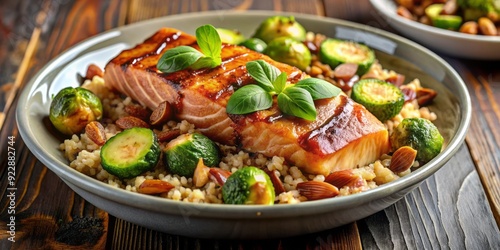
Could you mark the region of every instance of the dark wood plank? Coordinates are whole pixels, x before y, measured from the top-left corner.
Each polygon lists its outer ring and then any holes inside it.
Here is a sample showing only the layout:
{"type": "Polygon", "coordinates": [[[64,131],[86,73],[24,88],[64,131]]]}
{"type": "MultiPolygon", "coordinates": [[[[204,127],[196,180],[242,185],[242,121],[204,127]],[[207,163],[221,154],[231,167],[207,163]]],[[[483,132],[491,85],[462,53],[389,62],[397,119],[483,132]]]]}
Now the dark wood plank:
{"type": "MultiPolygon", "coordinates": [[[[7,230],[3,230],[0,239],[0,249],[66,249],[70,248],[79,249],[102,249],[106,246],[108,217],[107,213],[93,206],[74,193],[64,182],[39,162],[26,147],[18,134],[17,127],[15,123],[15,109],[17,93],[31,76],[49,60],[71,46],[83,39],[101,32],[106,28],[120,26],[119,12],[121,8],[121,1],[85,1],[41,1],[35,5],[28,1],[18,1],[21,6],[36,6],[40,8],[33,8],[31,13],[23,12],[22,15],[28,15],[36,18],[36,24],[31,27],[29,22],[15,23],[19,26],[12,30],[14,38],[19,29],[31,29],[31,36],[24,56],[18,64],[12,101],[5,111],[5,122],[1,129],[0,140],[4,145],[0,145],[1,187],[0,218],[2,230],[11,220],[11,215],[16,217],[12,220],[16,223],[14,243],[8,240],[7,230]],[[7,196],[12,191],[7,189],[10,185],[8,181],[8,172],[14,172],[16,176],[14,193],[16,201],[15,212],[9,214],[11,204],[7,196]],[[15,150],[15,170],[8,169],[7,143],[12,136],[15,150]],[[77,21],[83,17],[90,18],[82,24],[77,21]],[[110,11],[110,7],[114,7],[115,12],[110,11]],[[65,22],[68,18],[74,22],[65,22]],[[78,242],[73,239],[79,239],[84,241],[78,242]],[[98,233],[92,236],[89,233],[98,233]]],[[[5,12],[14,11],[17,5],[9,4],[5,12]]]]}

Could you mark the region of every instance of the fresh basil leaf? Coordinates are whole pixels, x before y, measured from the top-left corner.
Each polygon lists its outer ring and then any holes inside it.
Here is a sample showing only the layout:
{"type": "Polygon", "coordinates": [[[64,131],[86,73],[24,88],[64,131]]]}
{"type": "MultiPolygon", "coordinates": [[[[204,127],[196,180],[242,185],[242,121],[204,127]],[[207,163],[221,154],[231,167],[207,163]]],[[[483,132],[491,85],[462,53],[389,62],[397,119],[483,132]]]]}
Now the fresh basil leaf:
{"type": "Polygon", "coordinates": [[[197,42],[201,50],[205,56],[213,58],[215,62],[219,62],[220,65],[221,57],[221,51],[222,43],[219,35],[216,29],[211,25],[207,25],[199,26],[196,30],[196,36],[197,42]]]}
{"type": "Polygon", "coordinates": [[[157,64],[157,69],[165,73],[170,73],[178,71],[186,68],[197,61],[197,60],[203,56],[203,54],[197,50],[191,47],[187,46],[179,46],[166,51],[159,60],[157,64]]]}
{"type": "Polygon", "coordinates": [[[278,106],[281,111],[286,114],[291,115],[311,121],[315,120],[317,114],[315,106],[312,98],[308,91],[301,88],[288,87],[283,90],[277,97],[278,106]]]}
{"type": "Polygon", "coordinates": [[[269,64],[263,60],[257,60],[255,61],[251,61],[246,63],[246,67],[247,71],[259,84],[263,88],[267,91],[270,92],[274,90],[273,83],[281,72],[278,68],[269,64]]]}
{"type": "Polygon", "coordinates": [[[209,68],[213,68],[219,65],[220,63],[215,62],[213,58],[209,57],[202,57],[189,67],[193,68],[191,69],[209,68]]]}
{"type": "Polygon", "coordinates": [[[310,93],[313,100],[328,98],[330,98],[338,95],[341,91],[341,89],[324,80],[316,78],[307,78],[300,81],[294,85],[294,87],[298,87],[304,89],[310,93]]]}
{"type": "Polygon", "coordinates": [[[287,76],[286,72],[282,72],[276,79],[273,83],[274,89],[278,94],[282,92],[286,85],[287,80],[287,76]]]}
{"type": "Polygon", "coordinates": [[[226,112],[230,114],[247,114],[256,111],[268,109],[272,106],[273,100],[271,94],[266,91],[258,85],[250,84],[242,87],[233,93],[229,99],[226,108],[226,112]]]}

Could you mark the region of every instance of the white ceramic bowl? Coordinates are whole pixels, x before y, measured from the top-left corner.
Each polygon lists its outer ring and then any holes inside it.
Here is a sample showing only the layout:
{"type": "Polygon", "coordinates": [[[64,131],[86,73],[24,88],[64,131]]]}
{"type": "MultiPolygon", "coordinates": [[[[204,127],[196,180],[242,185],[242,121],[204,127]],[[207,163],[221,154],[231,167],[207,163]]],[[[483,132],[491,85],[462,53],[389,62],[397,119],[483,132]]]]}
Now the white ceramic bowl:
{"type": "Polygon", "coordinates": [[[27,85],[21,94],[16,112],[19,131],[24,141],[36,157],[77,193],[91,203],[117,217],[153,229],[173,234],[207,238],[263,238],[282,237],[321,231],[361,219],[385,208],[397,201],[445,164],[458,149],[464,140],[471,113],[470,99],[464,83],[455,71],[443,60],[428,50],[408,40],[386,32],[361,25],[339,20],[294,14],[297,20],[309,30],[335,37],[360,41],[380,50],[376,55],[384,66],[411,77],[420,78],[426,86],[436,89],[439,93],[432,108],[439,116],[437,125],[445,137],[446,145],[443,151],[434,159],[409,175],[375,189],[354,195],[288,205],[255,206],[213,204],[190,204],[131,192],[115,188],[72,169],[58,147],[61,141],[49,133],[44,121],[48,116],[51,97],[61,89],[69,85],[77,86],[77,74],[84,74],[87,66],[92,63],[102,66],[121,51],[143,41],[161,27],[171,26],[193,34],[197,26],[209,23],[217,27],[236,28],[250,36],[261,21],[279,13],[262,11],[237,13],[236,12],[214,12],[186,14],[151,20],[111,30],[79,43],[48,63],[27,85]]]}
{"type": "Polygon", "coordinates": [[[416,21],[412,21],[397,15],[396,11],[397,5],[394,0],[370,0],[371,4],[381,16],[385,18],[387,23],[402,34],[415,41],[435,51],[449,55],[462,58],[484,60],[500,60],[500,36],[495,36],[473,35],[438,28],[420,23],[416,21]]]}

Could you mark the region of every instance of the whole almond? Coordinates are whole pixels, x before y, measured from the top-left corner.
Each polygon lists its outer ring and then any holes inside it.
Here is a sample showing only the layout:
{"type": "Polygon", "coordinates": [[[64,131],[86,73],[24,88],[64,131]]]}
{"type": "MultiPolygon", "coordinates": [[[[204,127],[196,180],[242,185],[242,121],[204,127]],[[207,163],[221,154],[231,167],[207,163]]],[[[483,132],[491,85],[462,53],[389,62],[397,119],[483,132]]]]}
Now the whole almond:
{"type": "Polygon", "coordinates": [[[463,33],[476,35],[478,32],[478,26],[477,22],[473,21],[470,21],[463,23],[460,28],[459,31],[463,33]]]}
{"type": "Polygon", "coordinates": [[[120,118],[119,119],[115,121],[116,125],[122,129],[127,129],[135,127],[139,127],[148,128],[150,127],[149,124],[138,118],[131,116],[128,116],[120,118]]]}
{"type": "Polygon", "coordinates": [[[101,123],[100,123],[96,121],[91,121],[93,122],[88,123],[85,128],[85,132],[88,138],[98,145],[101,146],[105,144],[106,140],[107,140],[106,135],[104,128],[101,123]]]}
{"type": "Polygon", "coordinates": [[[181,133],[179,129],[173,129],[175,130],[163,131],[157,133],[157,137],[160,142],[167,142],[172,140],[180,135],[181,133]]]}
{"type": "Polygon", "coordinates": [[[138,187],[137,192],[145,194],[158,194],[165,193],[171,190],[175,186],[168,182],[156,179],[147,179],[138,187]]]}
{"type": "Polygon", "coordinates": [[[390,161],[389,169],[395,173],[400,173],[405,171],[409,169],[414,163],[417,154],[416,150],[408,146],[403,146],[395,151],[392,156],[391,163],[390,161]]]}
{"type": "Polygon", "coordinates": [[[209,178],[213,181],[217,183],[218,185],[223,186],[227,179],[231,174],[229,171],[218,168],[210,168],[209,173],[209,178]]]}
{"type": "Polygon", "coordinates": [[[340,189],[341,188],[350,184],[357,180],[359,177],[358,175],[354,174],[352,170],[348,169],[346,170],[336,171],[330,174],[325,178],[325,182],[329,183],[335,186],[340,189]]]}
{"type": "Polygon", "coordinates": [[[98,66],[94,64],[90,64],[87,69],[85,77],[85,79],[90,79],[90,80],[95,76],[103,77],[103,70],[98,66]]]}
{"type": "Polygon", "coordinates": [[[497,34],[497,29],[493,22],[490,19],[486,17],[482,17],[478,19],[478,25],[479,29],[483,35],[494,36],[498,35],[497,34]]]}
{"type": "Polygon", "coordinates": [[[339,192],[338,188],[326,182],[312,181],[305,181],[307,182],[302,182],[297,184],[297,189],[301,195],[305,196],[308,200],[317,200],[334,197],[338,195],[340,193],[339,192]]]}
{"type": "Polygon", "coordinates": [[[270,179],[273,184],[275,192],[275,195],[278,195],[284,192],[286,192],[286,190],[282,182],[279,178],[274,171],[271,171],[266,168],[264,171],[267,173],[270,178],[270,179]]]}
{"type": "Polygon", "coordinates": [[[124,111],[131,116],[137,117],[138,118],[144,121],[148,121],[149,116],[150,118],[151,113],[148,109],[142,106],[135,104],[129,104],[131,105],[127,105],[124,107],[124,111]]]}
{"type": "Polygon", "coordinates": [[[153,111],[150,117],[150,124],[152,125],[156,125],[161,124],[173,118],[173,110],[170,103],[166,101],[165,101],[161,103],[160,103],[158,107],[154,110],[153,111]]]}

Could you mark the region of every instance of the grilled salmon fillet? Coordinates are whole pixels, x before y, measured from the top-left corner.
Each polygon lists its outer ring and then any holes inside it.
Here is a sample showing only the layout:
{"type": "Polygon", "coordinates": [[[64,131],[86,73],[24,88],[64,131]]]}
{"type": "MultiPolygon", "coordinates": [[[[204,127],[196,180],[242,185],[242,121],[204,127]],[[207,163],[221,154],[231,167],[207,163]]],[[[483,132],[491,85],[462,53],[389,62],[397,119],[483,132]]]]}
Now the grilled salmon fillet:
{"type": "Polygon", "coordinates": [[[226,113],[226,104],[233,91],[246,84],[255,83],[246,70],[245,64],[250,61],[261,59],[287,73],[289,82],[293,84],[308,76],[297,68],[275,61],[264,55],[240,46],[223,44],[222,51],[222,64],[212,69],[201,69],[197,70],[187,69],[167,74],[157,70],[156,65],[162,54],[168,49],[183,45],[187,45],[199,49],[195,37],[172,28],[162,28],[152,36],[132,49],[123,51],[106,65],[104,75],[106,84],[151,109],[155,109],[162,101],[169,101],[175,108],[176,119],[185,120],[195,125],[201,132],[217,142],[229,145],[235,145],[254,153],[261,153],[267,156],[282,156],[290,163],[309,173],[326,175],[334,171],[352,168],[370,163],[389,151],[388,132],[384,125],[362,106],[356,103],[344,94],[331,98],[314,101],[318,115],[314,122],[282,114],[275,103],[269,110],[260,111],[245,115],[230,115],[226,113]]]}

